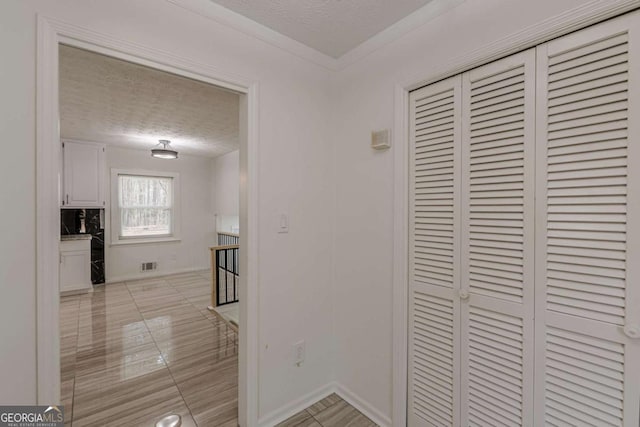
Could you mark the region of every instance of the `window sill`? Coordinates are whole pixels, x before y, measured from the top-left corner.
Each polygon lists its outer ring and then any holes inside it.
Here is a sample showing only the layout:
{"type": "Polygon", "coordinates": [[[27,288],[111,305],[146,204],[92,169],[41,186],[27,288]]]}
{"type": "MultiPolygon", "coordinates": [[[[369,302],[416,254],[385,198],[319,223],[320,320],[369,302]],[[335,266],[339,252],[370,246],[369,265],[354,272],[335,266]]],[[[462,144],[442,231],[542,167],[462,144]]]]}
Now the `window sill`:
{"type": "Polygon", "coordinates": [[[111,242],[110,246],[140,245],[153,244],[163,243],[180,242],[182,239],[175,237],[162,237],[160,238],[138,238],[124,239],[111,242]]]}

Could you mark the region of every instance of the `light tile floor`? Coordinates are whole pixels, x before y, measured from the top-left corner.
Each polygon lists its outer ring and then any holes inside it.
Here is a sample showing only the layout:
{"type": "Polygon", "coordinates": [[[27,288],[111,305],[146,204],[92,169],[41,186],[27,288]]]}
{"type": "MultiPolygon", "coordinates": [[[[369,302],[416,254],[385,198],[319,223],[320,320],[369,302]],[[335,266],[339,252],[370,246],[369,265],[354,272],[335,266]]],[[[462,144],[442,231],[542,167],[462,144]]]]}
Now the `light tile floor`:
{"type": "Polygon", "coordinates": [[[184,426],[212,426],[235,427],[237,423],[237,335],[226,323],[207,310],[210,296],[210,273],[205,271],[93,287],[95,292],[86,295],[62,297],[60,306],[62,395],[66,425],[81,426],[152,426],[163,414],[177,413],[182,416],[184,426]]]}
{"type": "Polygon", "coordinates": [[[332,394],[281,423],[277,427],[373,427],[377,425],[337,395],[332,394]]]}
{"type": "MultiPolygon", "coordinates": [[[[183,426],[237,427],[237,401],[238,343],[237,334],[225,322],[207,309],[210,299],[210,272],[205,271],[93,287],[94,293],[62,297],[60,302],[62,401],[65,411],[65,426],[154,426],[155,421],[170,413],[181,414],[183,426]]],[[[284,422],[280,426],[368,427],[376,425],[334,393],[284,422]]]]}

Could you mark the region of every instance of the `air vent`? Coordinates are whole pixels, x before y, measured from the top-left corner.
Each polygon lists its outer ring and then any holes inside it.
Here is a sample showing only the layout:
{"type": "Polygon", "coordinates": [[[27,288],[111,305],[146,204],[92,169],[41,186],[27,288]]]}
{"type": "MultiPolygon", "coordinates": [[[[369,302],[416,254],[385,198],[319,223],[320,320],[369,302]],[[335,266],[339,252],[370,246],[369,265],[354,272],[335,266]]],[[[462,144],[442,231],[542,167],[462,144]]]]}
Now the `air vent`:
{"type": "Polygon", "coordinates": [[[145,262],[141,264],[141,270],[142,272],[146,272],[150,271],[157,270],[157,262],[145,262]]]}
{"type": "Polygon", "coordinates": [[[382,150],[390,148],[390,130],[386,129],[384,130],[376,131],[372,132],[371,137],[371,148],[378,150],[382,150]]]}

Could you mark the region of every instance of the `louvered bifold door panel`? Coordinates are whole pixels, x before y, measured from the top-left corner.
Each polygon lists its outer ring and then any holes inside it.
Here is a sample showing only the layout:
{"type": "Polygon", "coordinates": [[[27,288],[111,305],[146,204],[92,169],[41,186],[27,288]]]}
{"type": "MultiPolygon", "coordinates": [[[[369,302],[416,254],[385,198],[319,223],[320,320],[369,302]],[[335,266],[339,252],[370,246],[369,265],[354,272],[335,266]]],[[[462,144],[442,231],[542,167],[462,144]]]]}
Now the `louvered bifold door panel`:
{"type": "Polygon", "coordinates": [[[572,34],[538,47],[537,59],[536,228],[536,371],[536,412],[538,425],[638,426],[640,406],[640,277],[639,270],[640,186],[640,62],[639,15],[635,13],[572,34]]]}
{"type": "Polygon", "coordinates": [[[533,426],[533,379],[534,357],[533,341],[534,285],[534,208],[535,112],[535,50],[531,49],[463,74],[462,106],[463,110],[462,126],[461,209],[462,234],[461,257],[461,329],[462,333],[461,356],[461,420],[463,426],[533,426]]]}
{"type": "Polygon", "coordinates": [[[460,318],[458,297],[459,279],[459,209],[460,103],[461,79],[457,76],[410,93],[410,251],[408,397],[408,418],[410,426],[444,426],[459,425],[459,368],[460,318]]]}

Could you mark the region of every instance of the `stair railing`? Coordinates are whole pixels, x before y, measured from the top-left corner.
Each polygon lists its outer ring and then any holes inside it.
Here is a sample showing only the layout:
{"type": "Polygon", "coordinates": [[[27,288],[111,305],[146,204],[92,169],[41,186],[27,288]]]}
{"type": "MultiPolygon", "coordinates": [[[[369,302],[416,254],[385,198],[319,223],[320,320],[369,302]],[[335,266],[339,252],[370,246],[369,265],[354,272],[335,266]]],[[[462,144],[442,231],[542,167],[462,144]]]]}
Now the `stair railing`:
{"type": "Polygon", "coordinates": [[[239,266],[239,244],[224,245],[216,246],[210,248],[211,257],[212,277],[211,307],[216,307],[227,304],[238,302],[239,266]]]}

